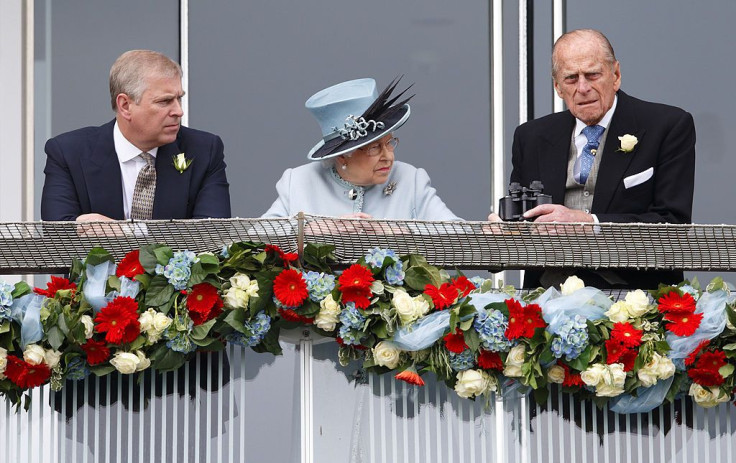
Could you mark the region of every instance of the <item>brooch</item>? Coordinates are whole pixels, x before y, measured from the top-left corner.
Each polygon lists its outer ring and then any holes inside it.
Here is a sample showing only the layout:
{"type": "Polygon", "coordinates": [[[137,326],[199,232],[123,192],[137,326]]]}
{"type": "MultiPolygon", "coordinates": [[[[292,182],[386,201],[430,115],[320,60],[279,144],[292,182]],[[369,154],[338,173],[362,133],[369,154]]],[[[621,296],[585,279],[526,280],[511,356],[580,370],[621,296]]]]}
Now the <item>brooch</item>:
{"type": "Polygon", "coordinates": [[[388,196],[393,194],[396,188],[397,184],[395,181],[390,181],[383,190],[384,195],[388,196]]]}

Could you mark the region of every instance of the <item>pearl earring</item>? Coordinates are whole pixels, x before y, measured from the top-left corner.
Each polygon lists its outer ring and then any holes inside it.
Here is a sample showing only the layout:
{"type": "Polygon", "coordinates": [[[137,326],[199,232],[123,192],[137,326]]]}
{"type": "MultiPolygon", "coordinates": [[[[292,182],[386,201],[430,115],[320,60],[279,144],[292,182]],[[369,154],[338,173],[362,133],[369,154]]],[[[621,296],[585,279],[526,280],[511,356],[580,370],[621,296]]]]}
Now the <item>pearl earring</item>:
{"type": "Polygon", "coordinates": [[[347,170],[347,164],[342,164],[341,168],[343,171],[347,170]]]}

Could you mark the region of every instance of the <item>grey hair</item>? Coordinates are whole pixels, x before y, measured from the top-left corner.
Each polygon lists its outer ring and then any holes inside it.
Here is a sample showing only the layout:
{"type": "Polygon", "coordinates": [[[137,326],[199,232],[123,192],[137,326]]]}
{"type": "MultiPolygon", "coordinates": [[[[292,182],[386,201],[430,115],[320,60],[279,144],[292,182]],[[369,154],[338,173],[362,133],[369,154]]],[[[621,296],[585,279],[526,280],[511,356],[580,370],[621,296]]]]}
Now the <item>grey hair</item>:
{"type": "Polygon", "coordinates": [[[558,58],[558,49],[569,41],[574,38],[587,39],[591,39],[597,42],[603,52],[604,60],[613,68],[617,62],[613,48],[610,42],[602,32],[592,29],[577,29],[566,33],[559,37],[553,46],[552,57],[552,77],[555,78],[560,69],[560,64],[558,58]]]}
{"type": "MultiPolygon", "coordinates": [[[[336,169],[340,168],[337,165],[337,159],[339,156],[335,156],[327,159],[322,159],[320,162],[323,168],[325,169],[329,169],[333,167],[336,169]]],[[[342,155],[341,154],[342,157],[349,158],[353,155],[354,151],[351,151],[342,155]]]]}
{"type": "Polygon", "coordinates": [[[163,54],[149,50],[131,50],[122,54],[114,63],[111,68],[109,82],[112,110],[117,111],[116,97],[121,93],[128,95],[135,103],[139,103],[146,88],[146,79],[152,75],[168,78],[182,77],[182,71],[180,65],[163,54]]]}

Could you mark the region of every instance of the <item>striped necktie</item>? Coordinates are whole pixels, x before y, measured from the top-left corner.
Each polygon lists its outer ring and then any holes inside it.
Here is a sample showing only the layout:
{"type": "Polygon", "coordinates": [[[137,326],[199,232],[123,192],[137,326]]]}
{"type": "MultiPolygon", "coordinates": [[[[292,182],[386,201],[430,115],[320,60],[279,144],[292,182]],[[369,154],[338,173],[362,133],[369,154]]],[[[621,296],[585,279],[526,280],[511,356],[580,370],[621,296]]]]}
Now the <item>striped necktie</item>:
{"type": "Polygon", "coordinates": [[[131,211],[131,218],[135,220],[147,220],[152,218],[153,207],[156,183],[155,158],[146,151],[138,155],[146,161],[146,165],[139,171],[134,190],[131,211]]]}

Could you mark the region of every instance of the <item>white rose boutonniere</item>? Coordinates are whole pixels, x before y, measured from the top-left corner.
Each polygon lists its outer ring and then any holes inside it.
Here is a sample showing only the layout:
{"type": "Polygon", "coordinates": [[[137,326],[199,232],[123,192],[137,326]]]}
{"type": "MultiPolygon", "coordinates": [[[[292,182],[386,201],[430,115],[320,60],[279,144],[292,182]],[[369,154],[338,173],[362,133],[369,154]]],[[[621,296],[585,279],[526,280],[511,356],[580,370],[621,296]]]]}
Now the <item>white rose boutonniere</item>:
{"type": "Polygon", "coordinates": [[[194,159],[188,159],[185,157],[185,153],[180,153],[177,155],[172,157],[174,166],[177,171],[181,174],[190,166],[194,159]]]}
{"type": "Polygon", "coordinates": [[[629,134],[627,134],[618,137],[620,144],[620,148],[617,150],[625,153],[629,153],[633,151],[638,142],[637,137],[629,134]]]}

